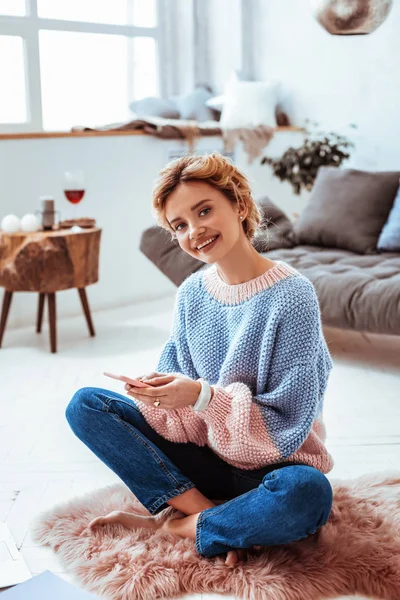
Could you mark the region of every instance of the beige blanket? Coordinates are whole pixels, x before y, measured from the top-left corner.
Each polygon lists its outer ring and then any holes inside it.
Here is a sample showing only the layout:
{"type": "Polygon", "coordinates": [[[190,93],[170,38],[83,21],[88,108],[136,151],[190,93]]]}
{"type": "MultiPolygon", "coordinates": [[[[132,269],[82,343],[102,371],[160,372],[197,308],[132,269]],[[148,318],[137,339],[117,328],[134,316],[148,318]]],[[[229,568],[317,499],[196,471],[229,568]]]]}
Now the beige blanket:
{"type": "Polygon", "coordinates": [[[189,120],[167,119],[159,117],[145,117],[121,123],[115,123],[93,128],[89,127],[73,127],[71,131],[129,131],[140,130],[144,133],[165,139],[187,139],[189,151],[193,152],[198,139],[203,136],[222,136],[224,141],[224,151],[232,152],[237,141],[242,141],[250,163],[256,158],[261,155],[262,151],[272,138],[274,134],[274,128],[263,125],[255,127],[231,129],[221,128],[219,122],[215,121],[198,122],[189,120]]]}

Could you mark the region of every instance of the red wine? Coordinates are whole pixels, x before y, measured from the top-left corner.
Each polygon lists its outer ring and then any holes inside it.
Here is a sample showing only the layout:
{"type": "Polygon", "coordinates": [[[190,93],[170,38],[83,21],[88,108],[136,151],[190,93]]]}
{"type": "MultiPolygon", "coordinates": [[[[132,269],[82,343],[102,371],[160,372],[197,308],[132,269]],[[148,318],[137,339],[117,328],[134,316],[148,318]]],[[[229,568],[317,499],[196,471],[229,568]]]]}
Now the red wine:
{"type": "Polygon", "coordinates": [[[72,203],[73,204],[78,204],[82,199],[85,193],[85,190],[64,190],[64,193],[68,201],[72,203]]]}

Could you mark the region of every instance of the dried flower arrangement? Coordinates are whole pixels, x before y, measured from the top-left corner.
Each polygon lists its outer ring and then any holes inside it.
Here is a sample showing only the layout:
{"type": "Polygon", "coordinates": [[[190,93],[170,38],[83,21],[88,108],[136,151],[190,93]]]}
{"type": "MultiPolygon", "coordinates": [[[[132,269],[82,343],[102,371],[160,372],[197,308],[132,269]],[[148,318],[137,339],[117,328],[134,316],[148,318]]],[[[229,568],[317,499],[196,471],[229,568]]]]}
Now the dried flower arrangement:
{"type": "MultiPolygon", "coordinates": [[[[345,150],[351,147],[354,147],[354,143],[350,141],[344,136],[335,133],[313,132],[306,128],[306,137],[302,145],[297,148],[289,147],[280,158],[274,159],[266,156],[262,158],[261,164],[267,164],[271,166],[274,174],[282,181],[288,181],[292,186],[295,195],[299,195],[303,189],[311,190],[314,184],[318,171],[321,166],[332,166],[339,167],[343,161],[349,158],[350,154],[345,150]]],[[[319,124],[314,122],[310,125],[315,126],[319,124]]],[[[356,125],[351,124],[351,127],[356,128],[356,125]]],[[[310,123],[307,119],[306,125],[310,123]]]]}

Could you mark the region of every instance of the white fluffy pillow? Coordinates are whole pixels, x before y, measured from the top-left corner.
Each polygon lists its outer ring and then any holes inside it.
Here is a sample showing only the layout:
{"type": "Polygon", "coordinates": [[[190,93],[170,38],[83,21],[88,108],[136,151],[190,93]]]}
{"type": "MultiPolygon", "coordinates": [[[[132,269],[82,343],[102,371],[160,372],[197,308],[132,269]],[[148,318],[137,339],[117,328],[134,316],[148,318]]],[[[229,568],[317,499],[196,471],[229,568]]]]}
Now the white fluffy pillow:
{"type": "Polygon", "coordinates": [[[219,112],[222,112],[224,101],[224,95],[220,95],[214,97],[210,99],[205,102],[206,106],[210,108],[219,112]]]}
{"type": "Polygon", "coordinates": [[[220,122],[222,127],[228,128],[253,127],[260,125],[276,126],[275,110],[277,104],[279,83],[274,81],[266,82],[240,81],[231,81],[226,84],[224,98],[224,102],[220,122]]]}

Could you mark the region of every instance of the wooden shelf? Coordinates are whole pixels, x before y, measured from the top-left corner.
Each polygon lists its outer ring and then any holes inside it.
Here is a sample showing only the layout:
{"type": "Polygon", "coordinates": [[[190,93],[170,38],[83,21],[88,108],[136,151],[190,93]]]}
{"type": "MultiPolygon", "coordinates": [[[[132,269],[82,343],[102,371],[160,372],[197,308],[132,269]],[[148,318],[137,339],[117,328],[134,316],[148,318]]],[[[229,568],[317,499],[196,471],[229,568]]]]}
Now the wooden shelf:
{"type": "MultiPolygon", "coordinates": [[[[152,134],[145,133],[141,130],[119,131],[112,130],[114,131],[85,131],[63,132],[36,132],[20,133],[0,134],[0,140],[38,139],[47,138],[68,138],[93,137],[116,136],[134,136],[143,135],[147,136],[152,134]]],[[[287,127],[278,127],[274,130],[277,132],[301,132],[305,129],[301,127],[289,126],[287,127]]]]}

